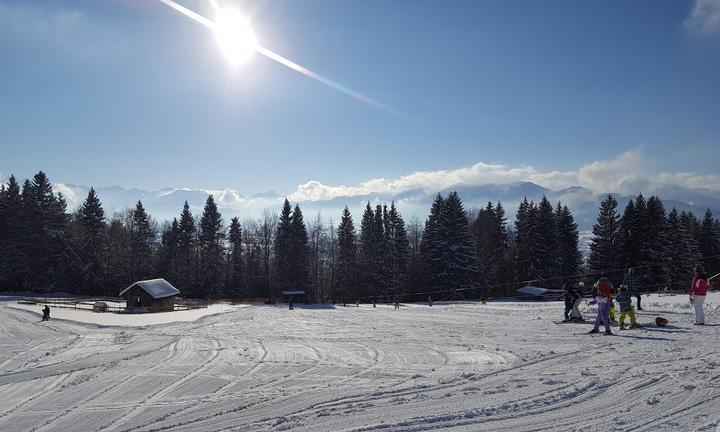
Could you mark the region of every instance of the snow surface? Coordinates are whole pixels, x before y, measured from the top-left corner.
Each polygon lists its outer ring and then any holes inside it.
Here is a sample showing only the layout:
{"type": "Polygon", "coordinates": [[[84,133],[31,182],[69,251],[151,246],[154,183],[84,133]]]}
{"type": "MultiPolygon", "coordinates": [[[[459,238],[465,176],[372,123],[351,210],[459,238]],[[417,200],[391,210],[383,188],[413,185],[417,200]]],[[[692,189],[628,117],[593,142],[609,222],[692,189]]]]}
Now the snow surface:
{"type": "MultiPolygon", "coordinates": [[[[670,319],[669,327],[622,331],[616,336],[588,335],[589,324],[553,324],[563,315],[561,302],[444,303],[405,305],[398,311],[387,305],[339,308],[297,305],[293,312],[280,305],[243,307],[189,321],[138,327],[105,327],[78,321],[115,316],[79,311],[71,318],[40,322],[39,309],[26,310],[8,302],[0,306],[0,431],[40,430],[125,431],[430,431],[552,430],[613,431],[715,431],[720,421],[720,359],[717,354],[720,326],[695,327],[686,295],[668,296],[654,295],[644,298],[646,310],[639,313],[640,323],[650,323],[658,314],[670,319]]],[[[707,322],[720,323],[720,294],[712,292],[707,301],[707,322]]],[[[121,316],[143,321],[162,314],[121,316]]],[[[586,308],[583,313],[589,319],[594,309],[586,308]]],[[[58,319],[63,311],[53,310],[58,319]]]]}
{"type": "Polygon", "coordinates": [[[178,290],[163,278],[159,278],[157,279],[138,281],[132,284],[122,291],[118,296],[123,297],[125,293],[133,287],[137,285],[155,299],[173,296],[179,294],[179,290],[178,290]]]}
{"type": "MultiPolygon", "coordinates": [[[[105,313],[92,312],[90,305],[85,309],[75,309],[51,307],[51,317],[52,321],[61,320],[66,320],[105,326],[139,327],[152,325],[167,324],[177,322],[190,322],[206,316],[233,310],[248,305],[234,305],[214,304],[204,308],[168,312],[133,314],[126,313],[122,314],[109,312],[105,313]]],[[[9,303],[7,307],[33,312],[40,314],[44,303],[34,305],[9,303]]],[[[105,302],[111,305],[118,305],[112,302],[105,302]]],[[[120,303],[123,307],[126,303],[120,303]]]]}

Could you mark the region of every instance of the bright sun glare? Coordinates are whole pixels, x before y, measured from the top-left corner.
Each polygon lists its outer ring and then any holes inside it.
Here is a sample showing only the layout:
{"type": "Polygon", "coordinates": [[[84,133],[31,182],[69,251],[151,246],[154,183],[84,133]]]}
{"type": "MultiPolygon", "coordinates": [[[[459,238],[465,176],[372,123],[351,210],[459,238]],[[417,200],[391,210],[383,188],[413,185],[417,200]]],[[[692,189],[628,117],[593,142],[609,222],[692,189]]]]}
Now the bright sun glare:
{"type": "Polygon", "coordinates": [[[257,49],[257,41],[249,20],[239,10],[232,8],[215,8],[214,31],[217,43],[221,51],[231,64],[236,65],[248,60],[257,49]]]}

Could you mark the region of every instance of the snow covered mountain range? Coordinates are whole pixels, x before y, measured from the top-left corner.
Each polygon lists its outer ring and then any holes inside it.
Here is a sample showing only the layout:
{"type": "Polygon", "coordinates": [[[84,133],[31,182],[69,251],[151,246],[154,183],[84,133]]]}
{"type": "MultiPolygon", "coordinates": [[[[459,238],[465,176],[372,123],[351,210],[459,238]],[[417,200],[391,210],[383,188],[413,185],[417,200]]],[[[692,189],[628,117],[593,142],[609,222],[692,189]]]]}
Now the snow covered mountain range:
{"type": "MultiPolygon", "coordinates": [[[[437,191],[422,189],[413,189],[395,193],[375,193],[335,197],[331,199],[304,199],[298,200],[307,221],[315,217],[319,211],[327,224],[331,218],[337,222],[344,206],[348,206],[358,222],[366,202],[377,203],[395,201],[407,221],[413,214],[421,220],[425,218],[436,194],[457,190],[468,209],[484,206],[489,201],[502,202],[509,220],[513,220],[518,205],[524,197],[537,202],[544,194],[554,204],[560,201],[570,207],[582,232],[590,230],[595,220],[600,202],[607,193],[612,193],[618,200],[620,213],[632,196],[609,192],[602,194],[595,193],[585,188],[577,186],[554,190],[529,182],[513,182],[505,184],[457,185],[437,191]]],[[[235,189],[212,190],[188,188],[155,190],[127,189],[117,186],[95,188],[107,212],[111,214],[135,205],[139,199],[157,221],[169,220],[180,214],[183,204],[187,200],[194,213],[200,213],[208,195],[213,194],[220,210],[226,220],[233,216],[238,216],[242,219],[258,217],[264,209],[278,212],[285,197],[272,191],[247,195],[235,189]]],[[[660,187],[652,192],[661,198],[667,210],[675,207],[682,211],[691,211],[700,217],[708,207],[715,214],[720,214],[720,193],[697,188],[693,189],[674,185],[660,187]]],[[[54,188],[66,196],[70,212],[78,207],[86,197],[89,187],[58,183],[54,188]]]]}

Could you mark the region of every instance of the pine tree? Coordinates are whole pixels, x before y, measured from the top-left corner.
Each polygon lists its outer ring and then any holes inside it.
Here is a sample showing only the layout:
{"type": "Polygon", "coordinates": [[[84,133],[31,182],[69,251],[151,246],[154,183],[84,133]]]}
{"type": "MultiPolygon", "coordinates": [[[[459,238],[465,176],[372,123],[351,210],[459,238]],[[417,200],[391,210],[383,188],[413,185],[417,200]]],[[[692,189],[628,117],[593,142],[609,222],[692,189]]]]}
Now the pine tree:
{"type": "Polygon", "coordinates": [[[377,240],[375,218],[375,214],[368,201],[365,208],[361,222],[359,257],[360,283],[356,295],[363,297],[374,297],[378,295],[379,290],[375,266],[377,244],[377,240]]]}
{"type": "Polygon", "coordinates": [[[553,206],[544,195],[537,207],[537,217],[534,221],[533,228],[536,231],[534,236],[533,255],[537,260],[537,267],[539,279],[546,279],[545,285],[550,286],[557,286],[558,280],[554,279],[558,274],[558,263],[555,257],[554,251],[558,249],[556,238],[555,216],[553,210],[553,206]]]}
{"type": "Polygon", "coordinates": [[[648,270],[645,274],[647,275],[646,282],[649,286],[664,287],[668,282],[668,275],[667,264],[668,260],[667,239],[667,231],[666,227],[667,223],[665,209],[660,199],[656,196],[652,196],[647,200],[644,221],[646,225],[642,228],[643,240],[641,253],[642,261],[648,270]]]}
{"type": "Polygon", "coordinates": [[[217,208],[213,195],[209,195],[206,201],[200,221],[199,228],[198,241],[199,259],[200,269],[198,281],[199,291],[199,295],[205,298],[220,298],[224,293],[224,254],[223,243],[225,238],[225,234],[221,216],[217,208]]]}
{"type": "Polygon", "coordinates": [[[153,258],[153,244],[155,240],[156,233],[153,225],[141,202],[139,200],[132,215],[132,224],[130,230],[130,270],[133,281],[142,280],[146,279],[152,276],[154,267],[153,258]]]}
{"type": "Polygon", "coordinates": [[[434,203],[423,236],[423,248],[433,288],[445,290],[465,290],[472,293],[477,284],[478,273],[477,262],[473,246],[468,219],[460,198],[457,192],[451,192],[445,200],[439,194],[434,203]]]}
{"type": "Polygon", "coordinates": [[[166,223],[163,229],[161,239],[161,245],[159,253],[158,268],[159,276],[164,278],[172,284],[177,280],[178,274],[178,253],[180,230],[178,219],[174,217],[172,223],[166,223]]]}
{"type": "Polygon", "coordinates": [[[619,236],[620,224],[616,209],[617,209],[617,201],[612,195],[608,195],[601,203],[597,220],[593,227],[592,232],[593,236],[591,240],[590,246],[589,267],[591,272],[598,275],[616,267],[619,261],[619,236]]]}
{"type": "Polygon", "coordinates": [[[697,243],[691,233],[687,221],[687,214],[680,215],[675,207],[669,213],[667,217],[666,232],[665,239],[668,253],[667,257],[668,285],[673,289],[683,289],[687,285],[687,281],[692,278],[694,265],[701,260],[701,255],[699,251],[697,243]]]}
{"type": "Polygon", "coordinates": [[[243,236],[242,227],[238,218],[233,216],[229,227],[228,238],[229,245],[228,266],[228,273],[226,289],[229,296],[236,298],[243,297],[247,294],[246,290],[245,277],[243,258],[243,236]]]}
{"type": "Polygon", "coordinates": [[[106,243],[106,232],[105,215],[100,201],[93,188],[90,188],[88,195],[78,213],[77,222],[79,229],[79,253],[85,263],[83,276],[84,286],[83,291],[88,294],[101,294],[105,283],[105,265],[104,258],[106,243]]]}
{"type": "Polygon", "coordinates": [[[711,211],[707,208],[701,223],[701,228],[699,246],[706,269],[712,276],[720,271],[720,259],[716,256],[720,255],[720,233],[717,228],[717,223],[714,219],[711,211]]]}
{"type": "Polygon", "coordinates": [[[285,199],[280,215],[276,231],[274,247],[275,271],[278,286],[281,291],[293,290],[294,281],[292,275],[292,230],[291,226],[292,220],[292,208],[288,200],[285,199]]]}
{"type": "Polygon", "coordinates": [[[375,208],[373,234],[374,234],[373,249],[373,260],[372,273],[375,279],[376,291],[373,295],[391,296],[392,292],[390,286],[390,269],[388,261],[389,257],[388,245],[389,223],[386,207],[379,204],[375,208]]]}
{"type": "Polygon", "coordinates": [[[567,206],[563,206],[558,202],[554,215],[555,220],[556,238],[556,251],[557,249],[556,263],[557,275],[564,278],[571,279],[564,282],[571,283],[577,278],[568,278],[569,276],[576,275],[579,271],[582,260],[582,255],[578,247],[579,236],[578,229],[571,212],[567,206]]]}
{"type": "Polygon", "coordinates": [[[198,270],[197,253],[196,245],[197,244],[195,219],[190,211],[189,206],[187,201],[185,201],[182,212],[180,216],[177,245],[178,261],[178,287],[183,294],[190,297],[199,295],[197,274],[198,270]]]}
{"type": "Polygon", "coordinates": [[[340,223],[337,229],[338,247],[338,252],[336,276],[335,299],[339,298],[347,300],[357,298],[358,269],[357,264],[357,238],[352,217],[347,205],[343,211],[340,223]]]}
{"type": "Polygon", "coordinates": [[[65,230],[67,222],[66,203],[61,194],[55,195],[48,177],[41,170],[33,178],[33,182],[25,181],[22,193],[23,233],[20,243],[27,251],[27,262],[21,264],[25,267],[20,269],[24,274],[24,288],[39,291],[50,291],[61,290],[72,285],[68,279],[74,274],[79,273],[80,269],[73,268],[73,264],[79,264],[79,259],[74,256],[66,243],[65,230]]]}
{"type": "MultiPolygon", "coordinates": [[[[290,289],[301,290],[307,290],[309,283],[309,237],[300,206],[296,204],[293,209],[290,225],[290,277],[290,289]]],[[[312,293],[308,293],[308,297],[312,300],[312,293]]]]}
{"type": "Polygon", "coordinates": [[[8,181],[7,187],[0,192],[0,286],[9,291],[18,291],[22,288],[23,275],[22,268],[26,267],[28,260],[25,250],[26,245],[22,244],[23,232],[22,199],[20,193],[20,187],[15,177],[11,175],[8,181]]]}
{"type": "Polygon", "coordinates": [[[387,213],[387,222],[385,223],[387,251],[387,263],[389,270],[389,294],[394,295],[402,293],[406,287],[409,279],[408,270],[408,264],[409,244],[404,220],[395,206],[394,202],[391,202],[390,210],[387,213]]]}

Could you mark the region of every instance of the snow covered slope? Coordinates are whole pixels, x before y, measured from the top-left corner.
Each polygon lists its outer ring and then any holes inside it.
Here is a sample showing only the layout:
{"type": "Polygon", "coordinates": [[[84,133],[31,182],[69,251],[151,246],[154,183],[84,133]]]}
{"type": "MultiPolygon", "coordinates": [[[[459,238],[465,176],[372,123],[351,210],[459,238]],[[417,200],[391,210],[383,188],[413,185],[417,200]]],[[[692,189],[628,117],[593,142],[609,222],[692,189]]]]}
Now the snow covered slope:
{"type": "MultiPolygon", "coordinates": [[[[562,316],[562,303],[517,303],[406,305],[396,312],[392,307],[302,308],[290,311],[280,305],[245,307],[191,321],[136,328],[107,327],[62,320],[39,323],[40,314],[0,304],[0,431],[40,430],[127,431],[401,431],[576,430],[715,431],[720,421],[720,359],[717,354],[720,326],[693,327],[686,296],[653,296],[646,299],[647,310],[640,313],[640,322],[649,323],[658,313],[671,320],[671,327],[618,332],[618,336],[587,335],[588,324],[553,324],[562,316]]],[[[720,295],[712,294],[708,300],[708,322],[720,322],[720,295]]]]}

